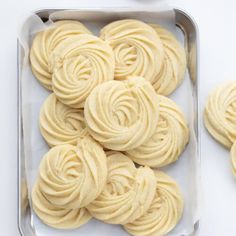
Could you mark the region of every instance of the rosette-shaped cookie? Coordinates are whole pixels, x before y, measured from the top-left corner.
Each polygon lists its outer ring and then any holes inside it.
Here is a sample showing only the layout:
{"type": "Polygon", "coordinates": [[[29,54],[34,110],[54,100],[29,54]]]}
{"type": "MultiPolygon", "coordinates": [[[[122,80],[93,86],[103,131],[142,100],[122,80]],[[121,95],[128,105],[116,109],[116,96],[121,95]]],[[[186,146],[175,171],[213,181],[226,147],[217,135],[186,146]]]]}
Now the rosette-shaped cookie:
{"type": "Polygon", "coordinates": [[[63,20],[64,21],[59,21],[55,23],[53,27],[46,30],[38,33],[34,39],[30,53],[30,58],[32,71],[35,76],[44,87],[52,91],[52,86],[51,81],[52,75],[49,66],[48,61],[51,54],[55,47],[59,44],[64,40],[74,35],[91,34],[91,33],[84,25],[77,21],[73,21],[63,20]]]}
{"type": "Polygon", "coordinates": [[[164,49],[164,56],[163,65],[161,70],[157,76],[153,85],[156,90],[158,94],[167,95],[171,93],[179,86],[183,79],[185,74],[186,64],[186,56],[184,48],[181,45],[172,33],[160,26],[155,24],[150,25],[154,29],[160,38],[162,42],[164,49]]]}
{"type": "Polygon", "coordinates": [[[36,183],[33,189],[32,194],[32,200],[33,208],[38,217],[46,224],[52,227],[60,229],[72,229],[77,228],[85,224],[92,218],[86,208],[70,209],[64,209],[56,206],[51,203],[43,194],[40,189],[38,184],[36,183]]]}
{"type": "Polygon", "coordinates": [[[141,77],[130,77],[126,80],[122,81],[112,81],[104,83],[94,89],[91,93],[86,101],[84,113],[89,132],[93,137],[108,149],[123,151],[135,148],[149,139],[154,132],[157,124],[159,111],[158,97],[154,89],[148,81],[141,77]]]}
{"type": "Polygon", "coordinates": [[[227,148],[231,148],[232,144],[236,139],[236,82],[228,82],[221,85],[214,90],[210,95],[208,99],[205,107],[204,116],[204,122],[206,127],[209,132],[216,140],[227,148]]]}
{"type": "Polygon", "coordinates": [[[106,81],[114,79],[114,55],[110,46],[98,37],[92,35],[84,34],[85,35],[73,36],[67,39],[66,39],[55,48],[50,58],[50,62],[53,72],[53,76],[52,80],[53,84],[53,90],[58,99],[63,103],[74,108],[82,108],[87,97],[95,86],[106,81]]]}
{"type": "Polygon", "coordinates": [[[158,95],[160,108],[159,109],[159,118],[158,123],[155,129],[155,132],[146,142],[134,149],[126,151],[126,155],[128,156],[135,162],[142,165],[146,165],[152,167],[161,167],[169,164],[177,160],[180,155],[184,149],[188,141],[189,137],[189,133],[185,118],[180,108],[170,99],[164,96],[158,95]]]}
{"type": "Polygon", "coordinates": [[[235,178],[236,178],[236,141],[235,141],[232,146],[230,151],[231,161],[231,166],[232,172],[235,178]]]}
{"type": "Polygon", "coordinates": [[[100,37],[106,41],[110,44],[114,52],[115,56],[115,78],[119,80],[126,79],[127,76],[141,76],[153,83],[158,75],[162,69],[163,62],[164,58],[164,51],[162,43],[159,37],[153,28],[143,22],[136,20],[129,19],[125,20],[121,20],[113,22],[107,25],[101,30],[100,37]]]}
{"type": "Polygon", "coordinates": [[[77,147],[67,144],[53,147],[43,158],[40,165],[38,184],[45,197],[55,206],[68,209],[74,209],[84,207],[94,200],[101,192],[106,182],[107,172],[106,156],[101,146],[90,137],[87,136],[79,140],[77,147]]]}
{"type": "Polygon", "coordinates": [[[174,180],[164,173],[159,171],[155,172],[157,184],[156,190],[156,194],[153,201],[151,206],[147,212],[142,216],[134,221],[128,224],[124,225],[125,230],[129,232],[131,235],[138,236],[164,236],[173,229],[182,217],[184,203],[183,202],[183,197],[181,192],[177,184],[174,180]]]}
{"type": "Polygon", "coordinates": [[[97,199],[87,206],[88,209],[92,216],[98,219],[108,223],[115,224],[125,224],[133,221],[143,215],[149,208],[153,200],[155,193],[156,186],[156,182],[154,172],[150,168],[146,167],[140,167],[137,169],[132,161],[127,157],[121,153],[117,152],[111,152],[107,154],[108,156],[108,179],[106,185],[101,193],[97,199]]]}
{"type": "Polygon", "coordinates": [[[63,144],[69,144],[76,145],[79,137],[81,137],[86,134],[86,125],[84,121],[84,115],[82,109],[75,109],[65,105],[60,102],[56,97],[53,92],[45,101],[41,109],[40,116],[40,130],[42,135],[50,147],[63,144]]]}

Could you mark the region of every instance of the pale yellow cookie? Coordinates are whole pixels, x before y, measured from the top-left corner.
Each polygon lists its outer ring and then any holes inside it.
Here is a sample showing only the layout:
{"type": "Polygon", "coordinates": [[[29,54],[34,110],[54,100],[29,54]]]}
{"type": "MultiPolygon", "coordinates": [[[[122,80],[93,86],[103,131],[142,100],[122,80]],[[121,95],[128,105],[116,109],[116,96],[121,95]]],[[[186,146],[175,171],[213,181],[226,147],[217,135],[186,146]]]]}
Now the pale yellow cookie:
{"type": "Polygon", "coordinates": [[[109,43],[114,51],[116,67],[115,68],[115,78],[119,80],[123,80],[127,78],[127,76],[141,76],[143,77],[152,83],[155,81],[156,77],[162,69],[164,58],[164,51],[162,43],[159,37],[153,28],[143,22],[137,20],[128,19],[124,20],[115,21],[107,25],[102,29],[100,33],[100,37],[109,43]]]}
{"type": "Polygon", "coordinates": [[[91,34],[91,33],[84,25],[77,21],[62,20],[64,21],[59,21],[55,23],[53,27],[46,30],[38,33],[34,38],[30,53],[30,58],[32,71],[35,76],[44,87],[52,91],[52,86],[51,81],[52,75],[48,64],[48,60],[52,52],[58,44],[59,44],[64,40],[74,35],[91,34]]]}
{"type": "Polygon", "coordinates": [[[87,124],[89,133],[106,148],[114,150],[123,151],[135,148],[147,141],[155,131],[158,119],[159,107],[158,97],[154,89],[148,81],[141,77],[130,77],[126,80],[122,81],[112,81],[104,83],[96,87],[91,93],[86,101],[84,112],[86,124],[87,124]]]}
{"type": "Polygon", "coordinates": [[[40,188],[38,184],[36,183],[33,189],[32,194],[32,202],[33,208],[38,217],[46,224],[52,227],[59,229],[74,229],[79,227],[85,224],[92,218],[86,208],[69,209],[65,209],[57,207],[50,202],[42,193],[40,188]]]}
{"type": "Polygon", "coordinates": [[[186,55],[184,49],[175,37],[171,32],[160,26],[155,24],[149,25],[154,29],[160,38],[164,48],[164,60],[163,65],[161,70],[157,76],[153,85],[156,90],[158,94],[167,95],[171,93],[179,86],[183,79],[185,74],[186,66],[186,55]]]}
{"type": "Polygon", "coordinates": [[[127,151],[126,154],[129,157],[135,162],[142,165],[146,165],[152,167],[160,167],[165,166],[177,160],[180,155],[184,149],[189,139],[189,132],[184,114],[182,112],[175,102],[168,98],[160,95],[158,95],[159,103],[160,107],[159,112],[159,119],[155,129],[155,132],[146,142],[134,149],[127,151]]]}
{"type": "Polygon", "coordinates": [[[40,126],[40,130],[42,135],[50,147],[63,144],[69,144],[76,145],[79,137],[81,137],[86,134],[86,123],[85,125],[83,110],[81,109],[75,109],[67,106],[61,103],[56,97],[53,92],[44,102],[40,112],[40,121],[39,119],[40,126]]]}
{"type": "Polygon", "coordinates": [[[92,35],[84,34],[85,35],[72,36],[61,43],[55,48],[50,58],[50,62],[53,72],[53,76],[52,80],[54,93],[61,102],[73,108],[82,108],[86,99],[91,92],[93,88],[102,83],[114,79],[114,55],[110,46],[98,37],[92,35]]]}
{"type": "Polygon", "coordinates": [[[105,187],[102,192],[97,199],[87,206],[87,208],[93,217],[110,224],[125,224],[133,221],[138,218],[146,212],[149,208],[153,200],[155,193],[156,185],[156,181],[154,173],[150,168],[146,167],[140,167],[137,169],[132,161],[127,157],[121,153],[117,152],[108,153],[108,178],[107,183],[105,187]]]}
{"type": "Polygon", "coordinates": [[[232,146],[230,151],[231,161],[231,169],[234,176],[236,179],[236,141],[235,141],[232,146]]]}
{"type": "Polygon", "coordinates": [[[164,236],[174,228],[181,218],[182,216],[184,204],[182,194],[177,184],[174,180],[164,173],[159,171],[155,171],[156,178],[157,184],[156,190],[156,194],[153,201],[151,206],[147,212],[139,218],[132,222],[128,224],[124,225],[125,230],[132,235],[137,236],[164,236]]]}
{"type": "Polygon", "coordinates": [[[55,206],[60,207],[58,208],[73,209],[80,208],[86,206],[96,198],[101,192],[105,184],[107,175],[107,169],[106,156],[101,146],[90,137],[87,136],[79,140],[77,147],[68,144],[56,146],[50,149],[43,158],[40,165],[38,184],[45,198],[55,206]]]}
{"type": "Polygon", "coordinates": [[[230,149],[233,143],[236,139],[236,82],[228,82],[223,84],[218,87],[212,92],[208,98],[205,108],[204,115],[204,122],[206,127],[209,132],[216,140],[227,148],[230,149]]]}

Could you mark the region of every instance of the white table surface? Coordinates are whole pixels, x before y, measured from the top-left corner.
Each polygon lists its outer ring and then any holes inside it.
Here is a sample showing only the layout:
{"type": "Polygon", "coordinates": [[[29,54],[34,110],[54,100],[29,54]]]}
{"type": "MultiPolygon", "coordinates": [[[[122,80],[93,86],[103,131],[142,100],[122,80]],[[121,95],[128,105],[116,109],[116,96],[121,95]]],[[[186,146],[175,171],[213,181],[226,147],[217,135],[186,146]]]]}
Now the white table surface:
{"type": "MultiPolygon", "coordinates": [[[[23,21],[33,10],[50,7],[85,7],[92,6],[96,7],[109,6],[141,6],[154,5],[159,2],[156,0],[90,0],[8,0],[1,0],[0,5],[0,75],[1,79],[0,94],[0,195],[0,236],[18,236],[17,221],[17,156],[16,143],[17,139],[16,134],[16,86],[17,82],[16,67],[16,45],[17,33],[23,21]]],[[[200,97],[201,105],[203,106],[206,98],[211,89],[222,81],[236,79],[236,48],[235,44],[236,40],[236,15],[235,13],[236,1],[232,0],[218,1],[220,0],[170,0],[168,2],[189,12],[195,19],[199,27],[200,39],[200,72],[201,88],[200,97]]],[[[202,148],[201,154],[202,162],[202,209],[200,225],[199,236],[232,236],[236,235],[236,180],[231,176],[229,161],[229,153],[212,139],[202,126],[202,140],[201,144],[202,148]]]]}

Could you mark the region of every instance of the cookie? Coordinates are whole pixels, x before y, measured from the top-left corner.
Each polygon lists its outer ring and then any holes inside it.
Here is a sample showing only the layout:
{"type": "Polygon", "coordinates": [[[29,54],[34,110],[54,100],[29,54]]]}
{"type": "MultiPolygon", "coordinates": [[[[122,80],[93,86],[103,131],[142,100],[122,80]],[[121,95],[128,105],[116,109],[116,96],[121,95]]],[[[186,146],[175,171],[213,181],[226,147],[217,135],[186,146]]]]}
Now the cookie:
{"type": "Polygon", "coordinates": [[[204,120],[205,126],[209,132],[216,140],[227,148],[230,149],[232,145],[236,139],[236,82],[226,82],[215,89],[210,95],[207,100],[204,112],[204,120]]]}
{"type": "Polygon", "coordinates": [[[123,154],[119,152],[112,152],[108,154],[108,179],[105,187],[102,192],[97,199],[87,206],[87,208],[93,217],[110,224],[125,224],[133,221],[138,218],[146,212],[149,208],[153,200],[155,192],[156,185],[156,181],[154,173],[150,168],[146,167],[142,167],[136,168],[133,162],[127,157],[123,154]]]}
{"type": "Polygon", "coordinates": [[[113,50],[115,55],[115,78],[119,80],[123,80],[127,78],[127,76],[141,76],[153,83],[156,77],[162,69],[164,58],[164,51],[162,43],[159,36],[158,36],[153,28],[147,24],[137,20],[127,19],[123,20],[115,21],[107,25],[102,29],[100,33],[100,37],[104,40],[109,43],[113,50]]]}
{"type": "Polygon", "coordinates": [[[81,23],[77,21],[64,20],[54,23],[53,27],[49,28],[48,29],[38,33],[35,37],[33,41],[30,53],[30,59],[32,71],[35,76],[42,85],[48,90],[52,90],[52,75],[49,64],[49,58],[54,49],[63,41],[67,38],[69,38],[74,35],[91,34],[91,32],[81,23]]]}
{"type": "Polygon", "coordinates": [[[86,134],[86,123],[85,125],[83,110],[81,109],[75,109],[67,106],[61,103],[56,97],[53,92],[45,101],[42,106],[40,113],[40,117],[39,121],[40,125],[40,130],[42,135],[50,147],[63,144],[69,144],[76,145],[79,138],[86,134]]]}
{"type": "Polygon", "coordinates": [[[159,171],[155,171],[156,181],[157,181],[156,194],[152,203],[148,211],[143,215],[139,218],[132,222],[123,226],[125,230],[132,235],[137,236],[161,236],[165,235],[173,229],[182,217],[184,204],[183,201],[183,197],[181,192],[176,182],[170,177],[166,174],[159,171]]]}
{"type": "Polygon", "coordinates": [[[112,81],[104,83],[96,87],[91,93],[86,101],[84,112],[86,124],[87,124],[89,133],[107,149],[122,151],[129,150],[137,147],[142,144],[150,138],[154,132],[158,121],[159,107],[158,97],[154,89],[148,81],[141,77],[130,77],[126,80],[122,81],[112,81]]]}
{"type": "Polygon", "coordinates": [[[135,162],[141,165],[146,165],[152,167],[158,168],[169,164],[175,162],[183,151],[189,139],[189,131],[187,125],[186,120],[183,113],[176,103],[170,99],[161,95],[158,95],[159,103],[159,119],[155,129],[154,133],[146,142],[134,149],[126,151],[126,155],[132,159],[135,162]]]}

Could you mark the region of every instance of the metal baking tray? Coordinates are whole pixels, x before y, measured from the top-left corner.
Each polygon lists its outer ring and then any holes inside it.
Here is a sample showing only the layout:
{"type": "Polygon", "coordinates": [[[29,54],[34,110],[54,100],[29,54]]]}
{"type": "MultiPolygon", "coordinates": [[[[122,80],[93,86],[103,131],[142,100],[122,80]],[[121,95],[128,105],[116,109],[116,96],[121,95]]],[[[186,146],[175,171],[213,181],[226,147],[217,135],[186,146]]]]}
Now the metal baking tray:
{"type": "MultiPolygon", "coordinates": [[[[24,55],[24,51],[19,41],[18,42],[18,223],[19,231],[22,236],[34,236],[38,235],[42,236],[43,232],[37,233],[32,218],[28,196],[25,161],[24,148],[23,142],[24,138],[23,128],[22,107],[22,86],[21,75],[24,55]]],[[[199,56],[198,45],[198,32],[197,27],[193,19],[186,13],[182,10],[178,9],[174,9],[176,26],[182,30],[184,37],[184,43],[187,54],[188,67],[187,67],[191,84],[193,100],[193,127],[195,135],[196,150],[193,159],[199,169],[200,159],[200,146],[199,127],[198,100],[199,102],[198,95],[199,82],[198,73],[198,60],[199,56]]],[[[34,12],[44,21],[48,20],[49,14],[60,10],[66,10],[64,9],[45,9],[34,12]]],[[[120,9],[106,9],[106,11],[113,12],[122,17],[122,13],[132,12],[133,13],[144,13],[146,10],[120,9]]],[[[89,17],[94,16],[99,13],[101,14],[104,10],[100,9],[78,9],[78,11],[84,13],[89,12],[89,17]]],[[[189,234],[182,234],[179,236],[192,235],[197,231],[199,224],[199,220],[198,216],[193,224],[193,231],[189,234]]],[[[149,10],[147,13],[155,14],[155,10],[149,10]]],[[[99,235],[104,236],[100,232],[90,235],[99,235]]],[[[196,201],[194,207],[198,207],[198,201],[196,201]]],[[[60,235],[68,235],[65,231],[63,234],[57,234],[60,235]]],[[[54,233],[46,235],[55,235],[54,233]]],[[[84,235],[83,233],[79,235],[84,235]]],[[[196,179],[198,179],[197,175],[196,179]]]]}

